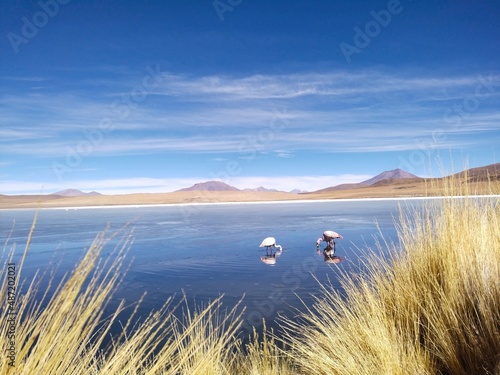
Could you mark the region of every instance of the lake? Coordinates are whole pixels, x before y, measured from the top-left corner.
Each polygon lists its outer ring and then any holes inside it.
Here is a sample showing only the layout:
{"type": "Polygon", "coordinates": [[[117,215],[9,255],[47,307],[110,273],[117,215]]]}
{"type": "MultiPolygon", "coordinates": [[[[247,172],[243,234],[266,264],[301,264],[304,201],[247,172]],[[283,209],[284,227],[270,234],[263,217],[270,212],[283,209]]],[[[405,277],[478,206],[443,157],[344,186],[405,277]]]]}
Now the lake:
{"type": "MultiPolygon", "coordinates": [[[[37,269],[57,268],[56,279],[73,267],[83,256],[97,234],[110,224],[110,234],[128,223],[133,230],[134,241],[126,257],[132,264],[113,299],[125,298],[129,302],[137,301],[145,290],[148,294],[141,308],[144,315],[152,309],[157,309],[173,294],[177,300],[185,293],[190,305],[204,303],[224,293],[224,304],[231,308],[244,296],[243,304],[247,306],[244,329],[261,325],[262,317],[271,322],[278,314],[293,315],[289,308],[300,308],[299,296],[306,304],[311,302],[310,296],[319,292],[319,283],[329,282],[336,288],[340,288],[337,278],[341,272],[355,272],[368,248],[378,253],[376,238],[380,239],[380,232],[387,241],[397,241],[394,222],[398,215],[400,205],[405,209],[409,206],[422,205],[423,200],[400,201],[394,200],[355,200],[349,201],[190,205],[141,207],[65,209],[46,209],[40,210],[22,278],[31,278],[37,269]],[[315,242],[325,230],[334,230],[344,237],[336,241],[336,254],[346,259],[340,264],[326,264],[323,255],[316,252],[315,242]],[[265,264],[261,259],[267,251],[259,246],[264,237],[273,236],[284,249],[274,265],[265,264]]],[[[0,215],[0,233],[3,241],[17,244],[16,259],[22,254],[35,212],[34,210],[1,210],[0,215]]],[[[103,249],[105,258],[123,237],[118,236],[103,249]]]]}

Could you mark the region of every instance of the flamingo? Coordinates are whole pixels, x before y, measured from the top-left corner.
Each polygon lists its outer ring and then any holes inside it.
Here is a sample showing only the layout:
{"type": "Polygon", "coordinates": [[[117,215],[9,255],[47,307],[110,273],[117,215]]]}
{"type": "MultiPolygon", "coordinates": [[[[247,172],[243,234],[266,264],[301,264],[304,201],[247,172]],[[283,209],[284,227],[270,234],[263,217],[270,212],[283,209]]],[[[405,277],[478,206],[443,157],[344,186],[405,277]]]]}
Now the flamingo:
{"type": "Polygon", "coordinates": [[[272,247],[279,248],[280,253],[282,250],[282,246],[276,244],[276,241],[274,237],[266,237],[259,246],[260,247],[266,247],[267,251],[268,250],[272,247]]]}
{"type": "Polygon", "coordinates": [[[266,264],[271,265],[275,265],[276,263],[276,257],[281,255],[282,251],[282,246],[276,244],[276,241],[274,237],[266,237],[262,242],[259,247],[266,247],[266,255],[260,258],[266,264]],[[269,255],[269,251],[273,246],[279,250],[277,252],[273,254],[272,250],[271,250],[269,255]]]}
{"type": "Polygon", "coordinates": [[[324,250],[333,250],[333,255],[335,251],[335,244],[334,239],[337,238],[342,238],[344,237],[336,232],[327,230],[323,232],[323,236],[319,238],[316,242],[316,247],[319,248],[320,243],[323,241],[327,242],[328,244],[327,248],[324,250]]]}

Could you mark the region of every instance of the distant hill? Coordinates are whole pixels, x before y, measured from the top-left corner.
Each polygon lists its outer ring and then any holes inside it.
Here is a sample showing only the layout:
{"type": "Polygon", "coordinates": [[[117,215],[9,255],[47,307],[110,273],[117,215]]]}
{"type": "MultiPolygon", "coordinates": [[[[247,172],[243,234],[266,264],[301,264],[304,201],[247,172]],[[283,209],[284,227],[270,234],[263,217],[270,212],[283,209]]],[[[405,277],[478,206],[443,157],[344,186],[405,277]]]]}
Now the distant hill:
{"type": "Polygon", "coordinates": [[[96,196],[103,195],[99,193],[94,191],[87,193],[85,193],[77,189],[64,189],[66,190],[59,191],[53,194],[54,195],[64,197],[70,197],[89,196],[96,196]]]}
{"type": "Polygon", "coordinates": [[[239,191],[241,190],[237,188],[220,181],[209,181],[201,183],[197,183],[190,187],[177,190],[178,192],[185,191],[239,191]]]}
{"type": "Polygon", "coordinates": [[[247,191],[262,192],[279,192],[279,190],[275,189],[268,189],[264,187],[260,186],[256,188],[249,188],[243,189],[243,191],[247,191]]]}
{"type": "Polygon", "coordinates": [[[360,183],[366,186],[374,185],[374,184],[384,180],[410,179],[417,178],[417,179],[421,177],[419,177],[410,173],[405,171],[398,168],[393,170],[383,172],[377,175],[370,179],[366,180],[360,183]]]}
{"type": "Polygon", "coordinates": [[[355,189],[374,185],[379,184],[384,184],[393,182],[397,180],[408,179],[416,179],[420,180],[421,178],[417,176],[405,171],[398,168],[393,170],[383,172],[367,180],[363,181],[359,183],[342,184],[338,185],[315,191],[315,193],[329,192],[333,191],[342,190],[355,189]]]}
{"type": "Polygon", "coordinates": [[[360,183],[345,183],[347,184],[342,184],[329,187],[315,191],[312,192],[314,193],[320,193],[333,191],[355,189],[367,186],[366,184],[360,183]]]}
{"type": "Polygon", "coordinates": [[[467,173],[468,181],[487,181],[488,179],[492,181],[496,181],[500,180],[500,163],[496,163],[490,165],[474,168],[469,169],[453,175],[454,177],[463,178],[467,173]]]}
{"type": "Polygon", "coordinates": [[[291,190],[289,193],[296,194],[304,194],[309,192],[305,190],[296,189],[291,190]]]}

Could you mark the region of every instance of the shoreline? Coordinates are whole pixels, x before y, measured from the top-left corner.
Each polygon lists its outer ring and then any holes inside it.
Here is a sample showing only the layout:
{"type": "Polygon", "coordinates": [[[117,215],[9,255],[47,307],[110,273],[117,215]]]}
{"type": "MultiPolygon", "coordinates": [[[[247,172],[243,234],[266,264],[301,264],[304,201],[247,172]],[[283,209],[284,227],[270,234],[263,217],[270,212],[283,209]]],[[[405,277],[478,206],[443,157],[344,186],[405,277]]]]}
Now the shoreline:
{"type": "Polygon", "coordinates": [[[264,204],[290,204],[344,202],[369,201],[396,201],[419,200],[436,200],[448,198],[455,199],[476,198],[500,198],[500,194],[488,195],[490,194],[484,194],[480,195],[473,195],[437,196],[393,197],[357,198],[342,198],[320,199],[304,199],[278,200],[248,201],[216,202],[199,202],[177,203],[136,204],[98,205],[72,206],[63,206],[53,207],[41,206],[0,208],[1,211],[36,210],[77,210],[100,209],[106,209],[141,208],[166,207],[202,206],[221,205],[241,205],[264,204]]]}

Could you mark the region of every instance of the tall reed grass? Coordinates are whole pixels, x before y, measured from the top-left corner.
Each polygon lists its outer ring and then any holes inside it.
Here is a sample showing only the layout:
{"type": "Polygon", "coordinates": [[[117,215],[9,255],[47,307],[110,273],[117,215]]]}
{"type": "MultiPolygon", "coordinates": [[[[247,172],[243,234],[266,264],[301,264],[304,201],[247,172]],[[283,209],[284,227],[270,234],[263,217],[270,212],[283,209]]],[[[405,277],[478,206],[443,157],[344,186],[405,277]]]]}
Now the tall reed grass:
{"type": "Polygon", "coordinates": [[[469,194],[467,186],[455,181],[446,181],[448,198],[438,201],[429,201],[423,210],[415,210],[400,215],[398,227],[399,243],[390,247],[390,259],[372,256],[367,261],[367,271],[354,276],[342,278],[345,296],[330,288],[323,286],[324,293],[306,313],[301,314],[301,321],[284,320],[285,338],[291,348],[288,353],[303,374],[448,374],[453,375],[500,374],[500,202],[498,198],[451,198],[456,195],[469,194]]]}
{"type": "MultiPolygon", "coordinates": [[[[171,298],[157,311],[152,312],[142,320],[136,316],[141,301],[136,301],[135,307],[126,322],[121,323],[121,333],[113,336],[110,331],[125,308],[125,300],[108,316],[104,316],[104,312],[121,280],[124,256],[132,240],[131,234],[124,236],[121,243],[105,262],[99,254],[112,237],[103,232],[97,236],[84,257],[71,273],[63,278],[50,297],[47,291],[52,288],[53,278],[45,291],[38,291],[41,282],[33,281],[16,300],[15,343],[15,360],[9,359],[6,354],[0,357],[0,374],[86,374],[229,374],[237,356],[234,347],[239,348],[239,342],[233,337],[241,324],[241,318],[236,305],[230,312],[222,309],[221,296],[205,306],[192,311],[187,310],[182,319],[173,315],[178,306],[172,306],[171,298]]],[[[9,250],[4,248],[0,278],[3,282],[0,297],[3,304],[0,308],[0,345],[4,354],[10,340],[8,336],[10,324],[5,303],[8,299],[6,284],[8,263],[12,262],[15,246],[9,250]]],[[[18,280],[30,241],[18,266],[18,280]]]]}
{"type": "MultiPolygon", "coordinates": [[[[324,293],[296,319],[282,319],[283,336],[272,332],[254,333],[247,345],[236,335],[242,323],[242,309],[237,306],[228,311],[222,308],[222,297],[191,311],[184,302],[174,306],[170,299],[158,310],[141,319],[137,316],[141,301],[136,301],[127,321],[118,322],[127,302],[123,301],[108,316],[104,313],[123,275],[124,259],[133,235],[122,235],[122,240],[110,257],[101,258],[101,252],[112,236],[103,233],[98,235],[82,261],[59,284],[40,291],[40,277],[24,287],[26,291],[17,296],[15,367],[10,366],[6,354],[0,357],[0,374],[233,374],[272,375],[303,374],[500,374],[500,203],[498,198],[452,198],[457,188],[468,189],[463,185],[452,180],[447,190],[448,198],[428,202],[423,210],[401,211],[398,226],[399,240],[398,244],[380,244],[389,249],[389,257],[366,256],[367,271],[353,275],[343,274],[343,295],[329,286],[319,286],[324,293]],[[118,323],[121,327],[119,335],[111,334],[118,323]],[[183,317],[178,318],[177,309],[184,309],[183,317]]],[[[4,354],[9,326],[5,302],[9,298],[5,286],[7,265],[13,258],[15,246],[8,248],[5,244],[0,272],[3,287],[0,291],[0,345],[4,354]]],[[[28,254],[29,240],[22,259],[28,254]]]]}

